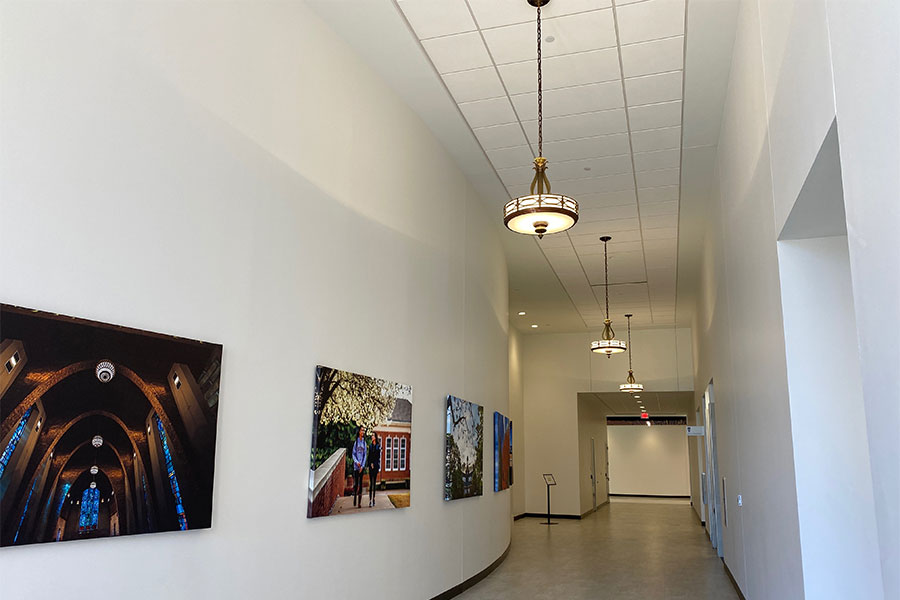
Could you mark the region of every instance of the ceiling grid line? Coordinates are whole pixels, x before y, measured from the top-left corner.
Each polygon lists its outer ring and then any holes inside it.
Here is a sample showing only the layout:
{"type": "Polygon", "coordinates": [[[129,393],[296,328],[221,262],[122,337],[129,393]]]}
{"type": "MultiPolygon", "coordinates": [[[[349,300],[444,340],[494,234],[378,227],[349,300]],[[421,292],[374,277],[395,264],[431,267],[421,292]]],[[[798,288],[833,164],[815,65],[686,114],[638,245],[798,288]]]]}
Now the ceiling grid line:
{"type": "MultiPolygon", "coordinates": [[[[648,281],[647,288],[647,297],[650,314],[651,322],[653,322],[653,304],[650,292],[649,275],[647,268],[646,253],[646,247],[644,241],[644,233],[641,220],[640,203],[640,197],[637,178],[637,171],[634,162],[634,155],[632,135],[628,106],[628,98],[625,83],[624,67],[621,50],[619,50],[618,55],[620,70],[622,77],[622,88],[625,105],[626,119],[629,147],[631,151],[632,171],[633,176],[637,211],[637,216],[640,233],[644,271],[648,281]]],[[[613,0],[612,5],[613,20],[617,44],[621,48],[619,27],[617,10],[617,1],[613,0]]]]}

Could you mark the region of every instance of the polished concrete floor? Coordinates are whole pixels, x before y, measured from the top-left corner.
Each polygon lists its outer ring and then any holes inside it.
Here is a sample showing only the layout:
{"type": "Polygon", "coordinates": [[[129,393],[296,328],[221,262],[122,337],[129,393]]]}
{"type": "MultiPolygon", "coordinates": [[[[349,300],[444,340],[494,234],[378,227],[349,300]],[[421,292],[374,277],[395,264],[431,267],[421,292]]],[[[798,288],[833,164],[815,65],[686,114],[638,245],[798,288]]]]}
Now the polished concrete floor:
{"type": "Polygon", "coordinates": [[[457,597],[464,600],[487,599],[612,599],[621,600],[734,599],[738,597],[721,563],[689,504],[683,502],[615,500],[582,520],[557,519],[558,525],[548,526],[533,518],[523,518],[514,523],[510,553],[502,564],[484,580],[457,597]]]}

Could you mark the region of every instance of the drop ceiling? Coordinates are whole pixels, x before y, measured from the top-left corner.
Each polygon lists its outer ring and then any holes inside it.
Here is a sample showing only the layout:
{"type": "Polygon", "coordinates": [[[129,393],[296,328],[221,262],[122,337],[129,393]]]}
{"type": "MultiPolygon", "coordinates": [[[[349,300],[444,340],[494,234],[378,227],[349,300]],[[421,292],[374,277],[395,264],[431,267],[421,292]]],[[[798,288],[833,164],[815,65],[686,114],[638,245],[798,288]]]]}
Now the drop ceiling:
{"type": "MultiPolygon", "coordinates": [[[[550,162],[548,173],[554,191],[574,197],[580,202],[580,222],[568,232],[535,240],[588,329],[603,326],[603,249],[599,236],[610,236],[610,313],[620,323],[625,312],[634,313],[634,326],[673,326],[675,322],[685,18],[685,0],[604,1],[600,0],[552,0],[543,10],[544,154],[550,162]]],[[[398,0],[399,6],[510,196],[527,195],[533,173],[531,163],[537,151],[536,10],[523,0],[398,0]]]]}
{"type": "Polygon", "coordinates": [[[544,45],[545,150],[554,191],[575,196],[581,204],[581,221],[569,232],[539,239],[506,231],[502,224],[502,205],[530,185],[536,136],[535,11],[523,0],[305,0],[384,80],[436,135],[495,217],[507,258],[511,324],[525,333],[597,331],[602,323],[602,248],[598,236],[610,234],[611,312],[618,330],[622,328],[622,313],[634,312],[636,328],[690,326],[702,252],[702,226],[714,201],[715,149],[727,85],[739,1],[735,0],[552,0],[544,10],[544,35],[555,39],[544,45]]]}

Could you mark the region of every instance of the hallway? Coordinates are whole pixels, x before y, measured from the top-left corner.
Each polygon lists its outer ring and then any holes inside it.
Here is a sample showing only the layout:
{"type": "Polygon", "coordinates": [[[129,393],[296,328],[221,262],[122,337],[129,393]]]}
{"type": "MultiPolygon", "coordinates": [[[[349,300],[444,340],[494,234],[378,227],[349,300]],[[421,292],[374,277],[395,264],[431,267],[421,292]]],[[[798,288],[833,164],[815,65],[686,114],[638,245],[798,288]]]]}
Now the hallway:
{"type": "Polygon", "coordinates": [[[594,514],[580,521],[560,519],[555,526],[542,525],[538,519],[524,518],[514,523],[510,553],[504,562],[484,580],[458,597],[465,600],[510,598],[597,599],[729,599],[738,597],[721,563],[689,505],[683,502],[647,502],[613,499],[612,503],[602,507],[594,514]]]}

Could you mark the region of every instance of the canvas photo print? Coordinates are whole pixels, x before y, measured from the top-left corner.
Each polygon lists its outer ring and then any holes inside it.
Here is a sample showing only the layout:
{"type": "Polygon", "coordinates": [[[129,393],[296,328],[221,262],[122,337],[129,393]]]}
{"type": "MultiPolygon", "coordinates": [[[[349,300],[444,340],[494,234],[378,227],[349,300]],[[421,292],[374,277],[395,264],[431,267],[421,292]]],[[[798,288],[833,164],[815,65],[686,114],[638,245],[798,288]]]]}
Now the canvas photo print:
{"type": "Polygon", "coordinates": [[[409,507],[410,502],[410,481],[412,402],[412,390],[410,386],[382,379],[317,365],[314,401],[312,447],[310,459],[308,518],[409,507]]]}
{"type": "Polygon", "coordinates": [[[499,412],[494,412],[494,491],[498,492],[508,488],[513,482],[513,469],[512,452],[513,448],[512,437],[512,422],[499,412]]]}
{"type": "Polygon", "coordinates": [[[8,546],[211,527],[214,467],[222,349],[220,345],[53,314],[0,304],[0,502],[0,545],[8,546]]]}
{"type": "Polygon", "coordinates": [[[483,407],[449,395],[447,401],[446,422],[445,494],[443,499],[450,500],[483,495],[483,407]]]}

